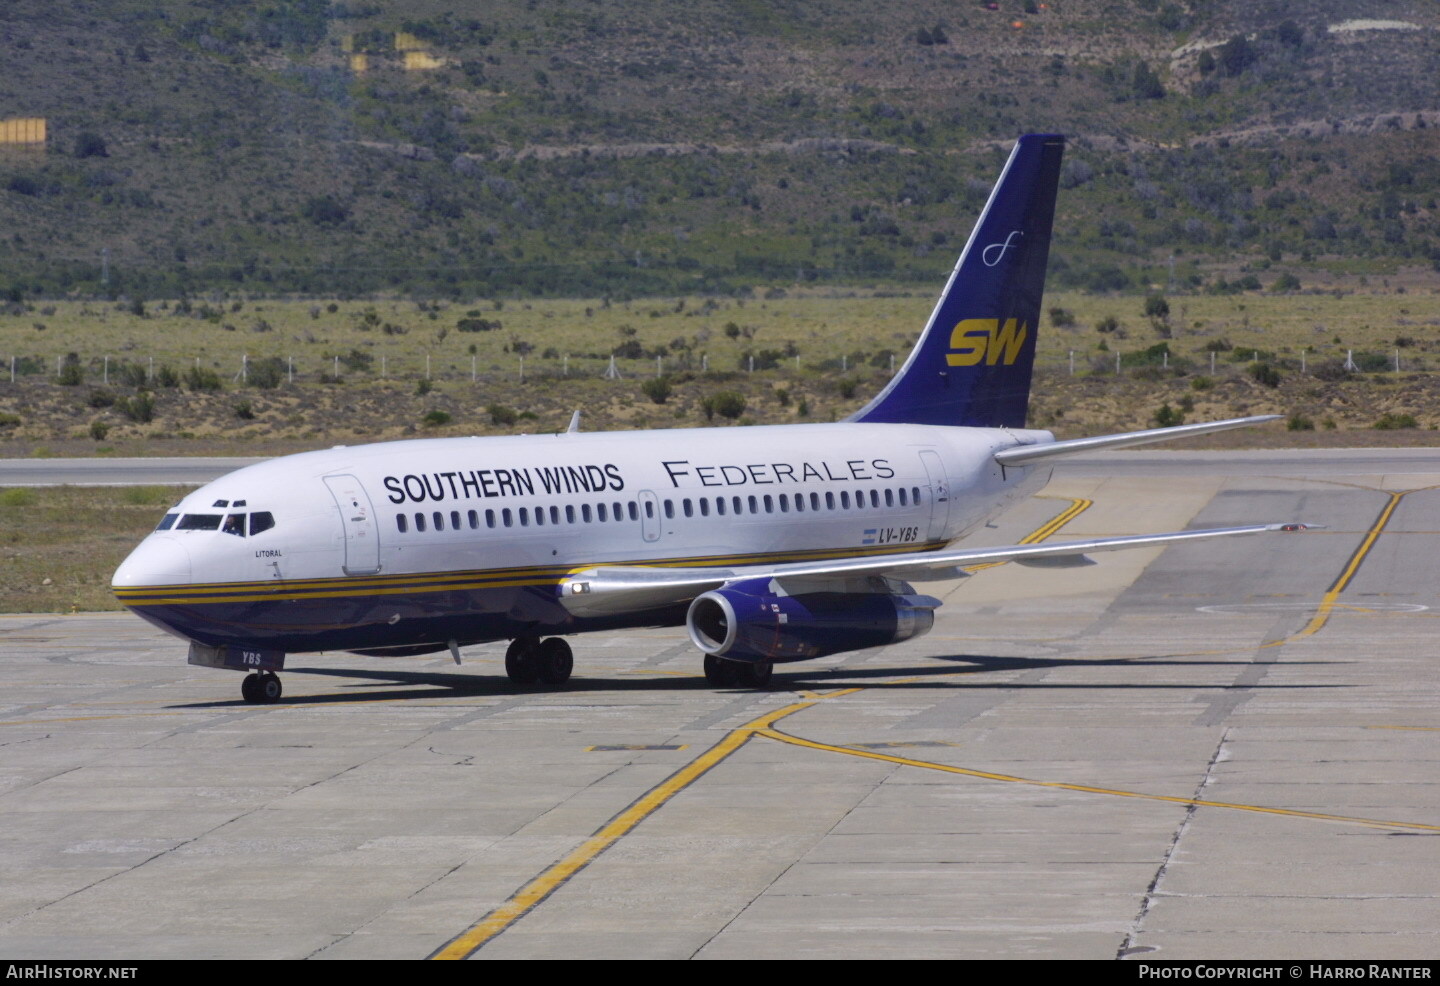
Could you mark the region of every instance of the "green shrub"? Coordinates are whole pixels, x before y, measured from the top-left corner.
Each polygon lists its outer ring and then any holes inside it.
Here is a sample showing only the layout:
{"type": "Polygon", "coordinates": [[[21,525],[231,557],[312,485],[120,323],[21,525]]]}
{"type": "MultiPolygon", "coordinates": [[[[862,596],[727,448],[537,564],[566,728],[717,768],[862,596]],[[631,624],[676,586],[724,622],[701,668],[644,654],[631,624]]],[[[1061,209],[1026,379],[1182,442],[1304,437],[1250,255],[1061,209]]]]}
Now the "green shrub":
{"type": "Polygon", "coordinates": [[[733,420],[739,418],[744,412],[746,408],[746,400],[743,395],[733,391],[722,391],[706,397],[702,400],[701,407],[706,416],[707,420],[712,420],[717,413],[725,418],[733,420]]]}
{"type": "Polygon", "coordinates": [[[1267,362],[1257,362],[1251,364],[1248,370],[1249,374],[1258,382],[1271,388],[1278,387],[1281,381],[1281,375],[1275,367],[1267,362]]]}
{"type": "Polygon", "coordinates": [[[11,488],[0,491],[0,506],[11,507],[17,507],[34,505],[37,501],[36,495],[32,490],[25,488],[11,488]]]}
{"type": "Polygon", "coordinates": [[[90,437],[97,441],[101,441],[106,438],[110,430],[110,426],[104,421],[97,419],[90,424],[89,431],[90,437]]]}
{"type": "Polygon", "coordinates": [[[214,370],[198,366],[191,366],[186,372],[183,377],[186,387],[193,392],[219,392],[222,388],[222,383],[218,375],[214,370]]]}
{"type": "Polygon", "coordinates": [[[1184,423],[1185,414],[1173,408],[1167,402],[1162,404],[1152,417],[1153,424],[1158,428],[1173,427],[1184,423]]]}
{"type": "Polygon", "coordinates": [[[1411,429],[1419,426],[1415,417],[1407,413],[1386,412],[1371,427],[1377,430],[1390,430],[1411,429]]]}
{"type": "Polygon", "coordinates": [[[430,410],[423,416],[422,420],[425,425],[431,427],[437,427],[450,423],[452,419],[450,414],[443,410],[430,410]]]}
{"type": "Polygon", "coordinates": [[[1289,416],[1287,420],[1287,430],[1292,431],[1313,431],[1315,427],[1313,420],[1297,412],[1289,416]]]}
{"type": "Polygon", "coordinates": [[[129,420],[139,423],[147,423],[153,420],[155,407],[155,400],[153,394],[147,391],[142,391],[130,398],[122,398],[116,402],[116,409],[129,420]]]}
{"type": "Polygon", "coordinates": [[[492,402],[486,409],[493,423],[497,425],[508,426],[515,424],[519,417],[519,413],[512,408],[492,402]]]}
{"type": "Polygon", "coordinates": [[[642,392],[654,403],[658,405],[663,405],[673,393],[673,389],[668,379],[664,377],[657,377],[644,380],[641,385],[642,392]]]}

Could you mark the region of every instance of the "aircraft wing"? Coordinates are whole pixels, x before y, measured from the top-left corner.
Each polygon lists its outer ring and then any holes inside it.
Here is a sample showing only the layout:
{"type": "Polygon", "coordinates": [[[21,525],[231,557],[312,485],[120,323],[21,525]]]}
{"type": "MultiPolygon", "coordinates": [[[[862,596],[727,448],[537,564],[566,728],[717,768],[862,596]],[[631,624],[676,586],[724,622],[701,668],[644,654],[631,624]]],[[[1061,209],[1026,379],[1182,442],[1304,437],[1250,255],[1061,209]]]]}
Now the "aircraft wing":
{"type": "Polygon", "coordinates": [[[562,605],[575,616],[593,617],[640,611],[680,603],[731,582],[767,576],[785,581],[842,581],[847,578],[877,576],[924,582],[966,577],[965,567],[1013,561],[1023,564],[1064,567],[1091,563],[1083,556],[1095,552],[1160,546],[1189,541],[1307,529],[1307,524],[1282,523],[1038,544],[975,548],[943,549],[939,551],[726,568],[670,568],[651,566],[602,566],[575,572],[560,582],[562,605]]]}

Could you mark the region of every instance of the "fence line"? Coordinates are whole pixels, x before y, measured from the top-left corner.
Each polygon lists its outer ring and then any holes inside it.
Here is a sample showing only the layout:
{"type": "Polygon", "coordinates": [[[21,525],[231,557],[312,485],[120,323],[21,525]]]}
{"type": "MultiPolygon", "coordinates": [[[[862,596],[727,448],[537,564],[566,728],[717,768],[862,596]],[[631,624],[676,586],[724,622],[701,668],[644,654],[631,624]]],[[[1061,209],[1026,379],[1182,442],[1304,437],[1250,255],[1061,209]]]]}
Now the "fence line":
{"type": "MultiPolygon", "coordinates": [[[[476,354],[454,358],[427,353],[363,354],[298,357],[241,355],[238,360],[205,362],[204,356],[132,357],[98,354],[71,361],[64,357],[9,355],[9,383],[17,384],[27,377],[47,377],[74,384],[139,387],[189,385],[189,374],[209,374],[244,388],[266,389],[295,381],[331,383],[369,379],[388,381],[468,381],[474,384],[508,380],[583,378],[642,379],[676,373],[777,373],[788,376],[818,375],[839,378],[869,375],[881,370],[893,375],[899,364],[893,352],[852,364],[848,354],[805,364],[800,356],[768,356],[760,361],[751,353],[725,360],[676,354],[627,358],[610,355],[565,353],[540,357],[519,355],[506,362],[484,361],[476,354]]],[[[1293,356],[1272,354],[1246,346],[1224,352],[1208,351],[1208,373],[1215,376],[1227,367],[1240,374],[1255,362],[1267,363],[1281,371],[1312,375],[1324,359],[1350,373],[1435,372],[1418,356],[1405,361],[1398,346],[1387,353],[1361,353],[1337,347],[1328,353],[1313,348],[1293,356]]],[[[1203,373],[1207,363],[1201,355],[1190,357],[1152,349],[1069,350],[1062,354],[1037,356],[1036,371],[1095,376],[1123,376],[1129,373],[1203,373]]]]}

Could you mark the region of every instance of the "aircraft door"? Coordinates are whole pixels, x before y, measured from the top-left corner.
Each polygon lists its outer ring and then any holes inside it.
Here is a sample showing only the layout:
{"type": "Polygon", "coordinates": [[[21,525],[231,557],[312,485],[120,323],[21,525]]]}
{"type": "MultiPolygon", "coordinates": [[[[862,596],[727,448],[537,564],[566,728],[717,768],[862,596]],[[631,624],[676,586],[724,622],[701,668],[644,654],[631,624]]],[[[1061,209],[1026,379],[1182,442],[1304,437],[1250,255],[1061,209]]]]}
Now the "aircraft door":
{"type": "Polygon", "coordinates": [[[921,450],[920,456],[929,480],[931,510],[927,540],[938,540],[944,537],[950,517],[950,494],[944,465],[939,455],[934,450],[921,450]]]}
{"type": "Polygon", "coordinates": [[[643,541],[651,543],[658,541],[661,536],[661,521],[660,506],[658,496],[653,491],[643,490],[638,492],[638,501],[641,519],[643,541]]]}
{"type": "Polygon", "coordinates": [[[324,481],[335,499],[344,531],[345,558],[342,571],[348,575],[368,575],[378,573],[381,568],[379,550],[378,529],[369,497],[358,479],[351,475],[324,476],[324,481]]]}

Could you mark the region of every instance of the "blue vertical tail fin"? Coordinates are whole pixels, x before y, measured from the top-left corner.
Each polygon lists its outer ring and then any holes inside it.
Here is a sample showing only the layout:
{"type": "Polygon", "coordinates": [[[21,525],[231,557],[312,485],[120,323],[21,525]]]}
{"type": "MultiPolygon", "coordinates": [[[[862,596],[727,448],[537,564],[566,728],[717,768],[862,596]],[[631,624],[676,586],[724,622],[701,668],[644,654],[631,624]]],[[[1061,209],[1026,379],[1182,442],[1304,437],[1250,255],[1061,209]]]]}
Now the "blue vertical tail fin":
{"type": "Polygon", "coordinates": [[[868,422],[1023,428],[1025,422],[1064,138],[1057,135],[1028,135],[1020,137],[920,338],[903,367],[882,392],[848,420],[868,422]]]}

